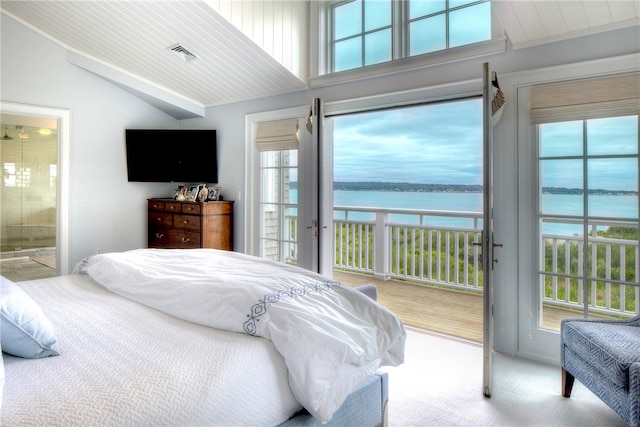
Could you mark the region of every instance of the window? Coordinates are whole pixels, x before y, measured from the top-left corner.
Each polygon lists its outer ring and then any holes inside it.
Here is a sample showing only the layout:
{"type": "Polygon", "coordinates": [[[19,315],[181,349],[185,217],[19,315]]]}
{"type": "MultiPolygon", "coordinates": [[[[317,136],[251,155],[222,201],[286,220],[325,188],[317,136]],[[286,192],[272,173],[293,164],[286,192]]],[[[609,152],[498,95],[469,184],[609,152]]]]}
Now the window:
{"type": "Polygon", "coordinates": [[[260,153],[261,186],[260,197],[261,216],[260,237],[260,256],[275,261],[293,263],[297,260],[297,168],[298,150],[290,150],[266,151],[260,153]]]}
{"type": "Polygon", "coordinates": [[[3,176],[4,186],[9,187],[29,187],[31,182],[31,168],[27,167],[22,167],[16,166],[16,163],[4,163],[3,172],[3,176]]]}
{"type": "Polygon", "coordinates": [[[640,106],[637,101],[640,91],[639,75],[631,73],[542,85],[532,88],[529,105],[531,123],[535,124],[538,200],[537,204],[538,254],[537,271],[540,302],[539,326],[558,331],[562,317],[598,316],[627,317],[640,313],[639,230],[639,126],[640,106]]]}
{"type": "Polygon", "coordinates": [[[409,56],[419,55],[487,40],[491,39],[491,10],[489,1],[449,0],[436,1],[416,0],[353,0],[346,2],[335,2],[328,8],[330,28],[329,56],[332,71],[337,72],[381,63],[409,56]]]}
{"type": "Polygon", "coordinates": [[[16,187],[16,167],[15,163],[4,163],[3,172],[3,179],[5,187],[16,187]]]}
{"type": "Polygon", "coordinates": [[[546,123],[538,125],[538,143],[540,251],[540,291],[543,298],[542,325],[551,329],[559,329],[558,309],[575,310],[575,317],[579,317],[582,312],[604,316],[630,316],[640,312],[639,288],[632,283],[638,284],[638,233],[639,207],[638,194],[639,164],[638,115],[546,123]]]}
{"type": "Polygon", "coordinates": [[[409,55],[411,56],[464,45],[491,39],[491,11],[489,2],[465,1],[436,1],[410,0],[409,5],[409,55]]]}
{"type": "Polygon", "coordinates": [[[340,71],[388,61],[392,59],[392,9],[390,0],[373,1],[369,0],[355,0],[350,2],[336,5],[333,10],[333,35],[334,71],[340,71]]]}

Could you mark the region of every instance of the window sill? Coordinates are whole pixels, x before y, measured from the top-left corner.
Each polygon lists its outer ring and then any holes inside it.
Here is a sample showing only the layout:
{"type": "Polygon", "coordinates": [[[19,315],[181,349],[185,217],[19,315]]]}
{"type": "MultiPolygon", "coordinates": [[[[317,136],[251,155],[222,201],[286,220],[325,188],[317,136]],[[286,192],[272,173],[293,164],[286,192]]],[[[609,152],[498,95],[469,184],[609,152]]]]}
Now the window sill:
{"type": "Polygon", "coordinates": [[[506,37],[459,47],[396,60],[388,62],[350,70],[327,74],[310,78],[309,81],[310,87],[315,88],[387,75],[404,71],[421,69],[440,65],[449,64],[468,59],[482,57],[506,52],[506,37]]]}

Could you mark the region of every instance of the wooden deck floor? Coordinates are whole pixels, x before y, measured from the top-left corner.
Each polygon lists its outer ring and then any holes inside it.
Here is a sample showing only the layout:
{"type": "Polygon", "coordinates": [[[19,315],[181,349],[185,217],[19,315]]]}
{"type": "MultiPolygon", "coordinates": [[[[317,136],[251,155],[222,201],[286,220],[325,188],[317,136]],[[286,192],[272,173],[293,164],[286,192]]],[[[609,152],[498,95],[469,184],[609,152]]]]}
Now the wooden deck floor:
{"type": "Polygon", "coordinates": [[[356,286],[369,283],[376,284],[378,291],[378,299],[381,304],[396,314],[403,322],[407,326],[415,327],[437,333],[451,336],[478,343],[482,343],[483,327],[483,296],[455,290],[448,290],[403,282],[390,280],[386,281],[375,280],[371,276],[334,270],[334,279],[350,286],[356,286]]]}
{"type": "MultiPolygon", "coordinates": [[[[451,290],[392,280],[384,281],[376,280],[367,275],[334,270],[334,279],[350,286],[357,286],[369,283],[376,284],[378,291],[378,301],[398,316],[405,325],[481,344],[483,337],[483,295],[455,290],[451,290]]],[[[542,322],[544,329],[559,331],[561,319],[582,317],[581,311],[549,306],[545,304],[543,307],[542,322]]],[[[607,318],[612,316],[606,316],[591,314],[590,317],[607,318]]]]}

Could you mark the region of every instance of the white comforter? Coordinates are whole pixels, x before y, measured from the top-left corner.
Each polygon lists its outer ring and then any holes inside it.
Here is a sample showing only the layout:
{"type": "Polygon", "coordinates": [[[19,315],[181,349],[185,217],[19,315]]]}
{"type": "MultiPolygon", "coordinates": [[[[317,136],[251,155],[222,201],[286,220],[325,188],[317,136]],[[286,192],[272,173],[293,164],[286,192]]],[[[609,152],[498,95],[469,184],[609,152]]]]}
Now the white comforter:
{"type": "Polygon", "coordinates": [[[35,359],[26,359],[3,354],[6,380],[0,418],[0,426],[189,426],[254,427],[275,426],[285,421],[302,407],[290,391],[287,379],[287,368],[282,357],[269,340],[224,331],[187,322],[114,294],[98,284],[87,275],[71,275],[18,283],[38,303],[52,324],[59,341],[60,356],[35,359]]]}
{"type": "Polygon", "coordinates": [[[401,321],[388,310],[356,290],[300,268],[238,253],[208,249],[174,250],[141,249],[127,252],[95,255],[83,261],[79,268],[109,290],[177,317],[206,326],[264,337],[271,340],[284,359],[288,369],[290,387],[297,400],[319,421],[328,421],[353,389],[383,364],[395,366],[403,362],[405,334],[401,321]]]}

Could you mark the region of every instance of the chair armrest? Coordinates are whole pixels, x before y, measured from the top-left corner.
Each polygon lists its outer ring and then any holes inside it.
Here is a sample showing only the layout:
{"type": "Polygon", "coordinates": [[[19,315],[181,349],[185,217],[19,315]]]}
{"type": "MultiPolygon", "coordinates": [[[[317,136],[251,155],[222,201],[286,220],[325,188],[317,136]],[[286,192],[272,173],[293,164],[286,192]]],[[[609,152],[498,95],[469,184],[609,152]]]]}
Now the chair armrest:
{"type": "Polygon", "coordinates": [[[640,326],[640,316],[636,316],[632,318],[620,320],[616,319],[603,319],[591,318],[587,319],[583,318],[566,318],[561,321],[561,330],[563,324],[567,322],[579,322],[594,323],[617,324],[633,326],[640,326]]]}
{"type": "Polygon", "coordinates": [[[629,370],[629,399],[631,419],[636,420],[640,420],[640,362],[635,362],[630,365],[629,370]]]}
{"type": "Polygon", "coordinates": [[[355,289],[363,293],[375,301],[377,301],[377,288],[375,285],[371,284],[365,284],[367,285],[363,285],[356,287],[355,288],[355,289]]]}

